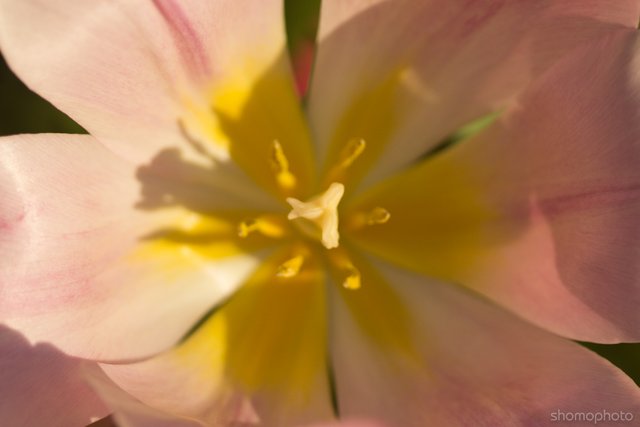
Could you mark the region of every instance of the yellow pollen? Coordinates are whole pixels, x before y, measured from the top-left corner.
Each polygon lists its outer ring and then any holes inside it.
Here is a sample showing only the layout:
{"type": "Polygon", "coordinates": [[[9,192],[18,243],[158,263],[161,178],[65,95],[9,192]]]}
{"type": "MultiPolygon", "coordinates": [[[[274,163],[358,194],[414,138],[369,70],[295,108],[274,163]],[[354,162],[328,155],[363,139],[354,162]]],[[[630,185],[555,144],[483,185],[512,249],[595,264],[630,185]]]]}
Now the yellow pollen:
{"type": "Polygon", "coordinates": [[[265,236],[275,238],[283,236],[285,232],[282,227],[275,223],[266,219],[257,218],[259,219],[251,219],[243,221],[237,226],[237,235],[242,238],[247,238],[251,233],[258,232],[265,236]]]}
{"type": "Polygon", "coordinates": [[[361,275],[358,269],[352,266],[347,270],[347,275],[343,282],[343,286],[347,289],[352,290],[358,290],[361,286],[361,275]]]}
{"type": "Polygon", "coordinates": [[[287,202],[291,205],[292,209],[288,215],[288,220],[301,219],[308,220],[320,230],[320,241],[328,250],[339,246],[338,218],[338,212],[337,207],[344,193],[344,185],[340,183],[332,183],[326,191],[320,195],[313,198],[306,202],[293,198],[286,198],[287,202]]]}
{"type": "Polygon", "coordinates": [[[351,139],[343,149],[340,156],[339,167],[345,169],[349,167],[362,153],[366,147],[366,143],[364,139],[360,138],[351,139]]]}
{"type": "Polygon", "coordinates": [[[298,255],[286,261],[278,267],[276,275],[278,277],[286,278],[290,278],[295,276],[299,273],[302,266],[304,262],[304,256],[298,255]]]}
{"type": "Polygon", "coordinates": [[[275,139],[272,143],[271,152],[271,164],[276,176],[278,184],[283,188],[289,190],[296,186],[296,179],[289,169],[289,163],[284,153],[281,143],[275,139]]]}
{"type": "Polygon", "coordinates": [[[383,224],[387,222],[390,218],[390,213],[385,209],[380,207],[376,207],[367,215],[366,224],[368,225],[383,224]]]}

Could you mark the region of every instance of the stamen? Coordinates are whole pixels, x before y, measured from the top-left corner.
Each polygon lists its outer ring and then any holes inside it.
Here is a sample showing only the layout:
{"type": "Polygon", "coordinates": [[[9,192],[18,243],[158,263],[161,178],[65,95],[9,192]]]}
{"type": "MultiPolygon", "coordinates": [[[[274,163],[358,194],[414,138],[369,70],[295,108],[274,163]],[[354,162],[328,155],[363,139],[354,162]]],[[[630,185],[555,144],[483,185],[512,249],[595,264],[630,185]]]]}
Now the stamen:
{"type": "Polygon", "coordinates": [[[356,159],[360,157],[366,147],[366,141],[361,138],[354,138],[349,140],[340,153],[337,163],[330,169],[327,175],[327,182],[338,181],[342,181],[344,178],[345,171],[354,163],[356,159]]]}
{"type": "Polygon", "coordinates": [[[346,270],[347,274],[343,282],[343,286],[347,289],[352,290],[358,290],[361,286],[361,275],[358,269],[352,266],[351,266],[346,270]]]}
{"type": "Polygon", "coordinates": [[[252,219],[253,220],[242,221],[238,226],[238,233],[237,233],[239,237],[244,238],[248,237],[252,232],[257,231],[258,228],[257,221],[252,219]]]}
{"type": "Polygon", "coordinates": [[[366,224],[368,225],[383,224],[387,222],[390,218],[390,213],[385,209],[380,207],[376,207],[367,215],[366,224]]]}
{"type": "MultiPolygon", "coordinates": [[[[337,207],[344,193],[344,185],[340,183],[332,183],[324,193],[311,199],[307,203],[294,198],[286,198],[287,202],[291,205],[292,209],[288,215],[288,219],[292,220],[300,218],[308,220],[320,229],[321,235],[321,242],[328,250],[339,246],[338,217],[337,207]]],[[[302,226],[301,229],[306,232],[308,229],[302,226]]]]}
{"type": "Polygon", "coordinates": [[[377,207],[369,211],[361,211],[353,214],[347,221],[347,229],[354,230],[359,230],[366,226],[378,225],[387,223],[391,219],[391,214],[385,208],[377,207]]]}
{"type": "Polygon", "coordinates": [[[335,280],[342,280],[342,285],[345,289],[354,290],[361,288],[362,284],[362,276],[360,271],[354,264],[348,252],[342,248],[339,248],[333,251],[327,252],[328,257],[332,271],[335,275],[335,280]]]}
{"type": "Polygon", "coordinates": [[[366,147],[366,141],[361,138],[352,138],[346,145],[343,149],[340,156],[339,167],[345,169],[349,167],[362,153],[366,147]]]}
{"type": "Polygon", "coordinates": [[[296,186],[296,179],[289,169],[289,162],[285,155],[281,143],[277,140],[272,141],[271,160],[272,167],[275,173],[278,184],[283,188],[289,190],[296,186]]]}
{"type": "Polygon", "coordinates": [[[254,219],[249,219],[239,223],[237,229],[237,235],[241,238],[247,238],[251,233],[258,232],[265,236],[275,238],[282,237],[286,232],[281,225],[274,221],[264,217],[254,219]]]}
{"type": "Polygon", "coordinates": [[[276,275],[277,277],[290,278],[295,276],[299,273],[302,266],[304,262],[304,255],[298,255],[286,261],[278,267],[276,275]]]}

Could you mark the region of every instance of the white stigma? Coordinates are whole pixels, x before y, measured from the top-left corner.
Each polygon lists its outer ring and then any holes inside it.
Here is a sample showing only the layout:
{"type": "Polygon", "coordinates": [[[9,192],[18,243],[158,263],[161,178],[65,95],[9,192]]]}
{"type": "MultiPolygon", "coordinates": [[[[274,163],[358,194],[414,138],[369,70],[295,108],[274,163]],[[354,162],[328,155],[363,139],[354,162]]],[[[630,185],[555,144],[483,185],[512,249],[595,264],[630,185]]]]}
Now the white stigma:
{"type": "Polygon", "coordinates": [[[287,198],[287,202],[291,205],[292,209],[288,215],[288,219],[291,220],[302,218],[310,221],[320,229],[321,233],[321,243],[328,249],[339,247],[338,216],[338,212],[337,207],[344,193],[344,185],[340,183],[332,183],[326,191],[318,196],[311,198],[307,203],[294,198],[287,198]]]}

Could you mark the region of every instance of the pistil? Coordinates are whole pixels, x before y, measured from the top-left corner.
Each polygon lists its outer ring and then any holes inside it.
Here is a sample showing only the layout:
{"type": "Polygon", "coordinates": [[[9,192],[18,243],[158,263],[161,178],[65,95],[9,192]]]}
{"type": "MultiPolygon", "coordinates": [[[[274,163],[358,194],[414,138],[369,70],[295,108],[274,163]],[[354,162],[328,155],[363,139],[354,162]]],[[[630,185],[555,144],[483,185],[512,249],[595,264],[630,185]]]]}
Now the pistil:
{"type": "Polygon", "coordinates": [[[321,242],[328,250],[339,246],[339,238],[338,225],[339,221],[337,207],[344,193],[344,185],[340,183],[332,183],[326,191],[320,195],[313,198],[306,202],[293,198],[287,198],[287,202],[291,205],[292,209],[288,215],[288,220],[293,220],[300,219],[300,227],[303,232],[313,234],[314,228],[319,231],[321,242]],[[314,227],[308,228],[309,223],[314,227]]]}

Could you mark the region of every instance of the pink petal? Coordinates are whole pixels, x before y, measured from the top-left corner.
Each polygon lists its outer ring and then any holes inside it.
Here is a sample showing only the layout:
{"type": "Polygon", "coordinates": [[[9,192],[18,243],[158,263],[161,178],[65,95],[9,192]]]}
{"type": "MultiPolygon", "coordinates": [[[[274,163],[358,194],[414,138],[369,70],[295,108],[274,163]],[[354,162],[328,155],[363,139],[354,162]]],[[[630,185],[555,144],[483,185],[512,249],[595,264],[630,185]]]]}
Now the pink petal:
{"type": "Polygon", "coordinates": [[[20,426],[83,427],[91,422],[107,415],[109,411],[85,380],[85,371],[100,370],[97,366],[65,355],[50,345],[42,344],[32,346],[18,333],[0,324],[0,401],[0,419],[5,426],[20,426]]]}
{"type": "Polygon", "coordinates": [[[194,420],[181,417],[163,412],[145,405],[141,402],[120,388],[107,377],[101,369],[97,369],[90,374],[87,378],[95,391],[109,406],[114,411],[110,418],[117,427],[205,427],[203,424],[194,420]]]}
{"type": "Polygon", "coordinates": [[[446,1],[323,1],[317,56],[310,93],[309,112],[316,139],[329,167],[337,162],[341,147],[353,138],[365,138],[368,147],[349,171],[356,180],[370,170],[369,182],[378,180],[402,168],[432,148],[467,123],[503,107],[531,81],[571,49],[622,26],[636,28],[640,14],[640,3],[635,0],[614,1],[572,0],[446,1]]]}
{"type": "Polygon", "coordinates": [[[262,265],[238,293],[214,313],[190,336],[174,349],[151,359],[131,364],[102,364],[103,369],[116,384],[146,404],[163,411],[198,420],[209,425],[230,425],[301,426],[334,419],[327,379],[325,281],[318,265],[312,260],[305,261],[304,271],[295,277],[279,278],[275,276],[277,266],[287,259],[284,252],[262,265]]]}
{"type": "Polygon", "coordinates": [[[313,425],[303,426],[305,427],[389,427],[389,426],[379,421],[374,420],[354,419],[349,420],[341,421],[332,423],[311,424],[313,425]]]}
{"type": "Polygon", "coordinates": [[[94,422],[88,426],[86,427],[118,427],[111,416],[109,416],[94,422]]]}
{"type": "Polygon", "coordinates": [[[511,114],[486,135],[461,150],[460,157],[473,162],[478,171],[477,180],[487,187],[493,201],[507,212],[516,235],[492,251],[483,270],[468,283],[522,315],[547,328],[576,339],[605,342],[640,341],[640,276],[636,266],[640,257],[640,133],[637,114],[640,108],[640,40],[635,32],[623,32],[586,48],[547,75],[522,101],[522,111],[511,114]]]}
{"type": "Polygon", "coordinates": [[[368,203],[374,202],[391,210],[394,219],[382,228],[358,235],[357,239],[369,249],[406,267],[467,286],[482,293],[538,325],[573,339],[601,342],[640,341],[640,278],[637,267],[640,251],[640,192],[640,131],[637,118],[640,88],[637,32],[622,30],[574,53],[548,72],[499,122],[482,134],[424,162],[410,172],[367,196],[368,203]],[[418,245],[406,242],[407,236],[413,236],[418,245]]]}
{"type": "Polygon", "coordinates": [[[282,0],[206,1],[159,0],[135,2],[103,0],[80,2],[73,0],[9,0],[0,4],[0,40],[3,54],[12,68],[27,85],[77,121],[92,134],[126,157],[139,162],[150,158],[163,148],[184,145],[179,123],[185,113],[185,97],[192,96],[206,104],[210,85],[226,77],[249,57],[259,69],[269,67],[285,49],[282,0]]]}
{"type": "MultiPolygon", "coordinates": [[[[26,335],[30,341],[49,341],[68,353],[94,359],[128,359],[153,354],[172,345],[184,335],[200,317],[237,287],[258,261],[254,256],[231,256],[226,259],[210,259],[184,252],[181,245],[165,246],[146,257],[144,251],[155,246],[146,236],[185,219],[181,210],[140,208],[142,180],[152,189],[159,184],[153,176],[136,178],[136,167],[117,158],[89,136],[65,136],[40,135],[0,138],[0,254],[0,319],[26,335]]],[[[227,200],[214,189],[203,192],[209,200],[227,200]]]]}
{"type": "MultiPolygon", "coordinates": [[[[433,281],[386,266],[380,267],[402,300],[413,323],[407,332],[413,337],[413,349],[407,353],[382,346],[372,337],[364,334],[355,317],[364,315],[350,310],[340,297],[334,298],[334,309],[332,360],[334,368],[340,417],[366,417],[378,420],[390,426],[419,427],[428,425],[441,426],[551,426],[553,411],[573,412],[622,411],[637,416],[640,405],[640,391],[632,381],[608,362],[579,345],[534,327],[462,288],[433,281]]],[[[395,325],[391,317],[394,313],[381,304],[375,313],[364,314],[389,319],[389,329],[395,325]]]]}

